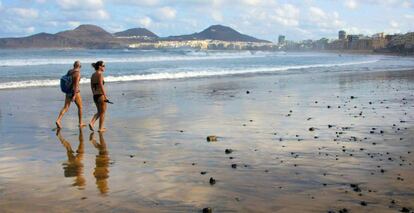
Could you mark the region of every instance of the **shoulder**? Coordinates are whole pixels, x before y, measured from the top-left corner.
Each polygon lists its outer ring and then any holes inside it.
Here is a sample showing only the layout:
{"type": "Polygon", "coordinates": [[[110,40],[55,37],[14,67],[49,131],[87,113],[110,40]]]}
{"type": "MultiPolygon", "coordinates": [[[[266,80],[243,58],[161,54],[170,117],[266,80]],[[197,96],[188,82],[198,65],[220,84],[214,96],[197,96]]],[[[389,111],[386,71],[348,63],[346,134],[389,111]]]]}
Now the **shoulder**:
{"type": "Polygon", "coordinates": [[[96,74],[98,78],[101,78],[99,79],[103,78],[103,73],[99,72],[96,73],[96,74]]]}
{"type": "Polygon", "coordinates": [[[80,76],[80,71],[78,70],[72,70],[72,75],[75,76],[80,76]]]}

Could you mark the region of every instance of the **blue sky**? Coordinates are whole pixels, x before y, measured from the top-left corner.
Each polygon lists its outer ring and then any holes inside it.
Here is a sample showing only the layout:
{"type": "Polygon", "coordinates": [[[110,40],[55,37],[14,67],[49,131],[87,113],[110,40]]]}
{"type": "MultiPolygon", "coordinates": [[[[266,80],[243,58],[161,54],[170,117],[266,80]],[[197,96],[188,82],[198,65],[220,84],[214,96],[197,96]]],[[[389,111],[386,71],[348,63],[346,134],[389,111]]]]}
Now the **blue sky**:
{"type": "Polygon", "coordinates": [[[317,39],[322,37],[337,38],[337,30],[344,29],[349,33],[370,35],[377,32],[394,33],[404,33],[414,31],[414,0],[261,0],[103,0],[0,0],[0,37],[9,37],[24,36],[42,32],[56,33],[63,30],[72,29],[81,24],[96,24],[111,32],[115,32],[135,27],[144,27],[161,36],[187,34],[200,31],[213,24],[220,24],[232,27],[240,32],[264,39],[275,41],[280,34],[286,35],[288,40],[317,39]]]}

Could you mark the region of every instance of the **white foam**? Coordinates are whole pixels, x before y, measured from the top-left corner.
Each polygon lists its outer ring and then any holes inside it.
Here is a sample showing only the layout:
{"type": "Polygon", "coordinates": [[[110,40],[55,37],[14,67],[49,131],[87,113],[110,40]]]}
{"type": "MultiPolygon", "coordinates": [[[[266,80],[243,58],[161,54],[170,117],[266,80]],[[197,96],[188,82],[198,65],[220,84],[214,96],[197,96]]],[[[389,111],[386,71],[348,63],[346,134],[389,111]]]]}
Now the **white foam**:
{"type": "MultiPolygon", "coordinates": [[[[282,71],[302,69],[317,68],[327,67],[346,66],[357,65],[361,64],[374,63],[379,60],[371,60],[369,61],[351,62],[347,63],[329,64],[324,64],[302,65],[296,66],[274,67],[251,68],[245,69],[231,69],[209,70],[198,70],[178,72],[167,72],[147,74],[132,75],[116,76],[109,76],[105,77],[105,82],[123,82],[128,81],[151,80],[177,79],[186,78],[206,77],[217,76],[232,75],[243,74],[266,73],[278,72],[282,71]]],[[[12,82],[0,83],[0,89],[24,88],[31,87],[38,87],[55,86],[59,85],[60,81],[55,79],[46,79],[44,80],[39,80],[17,81],[12,82]]],[[[90,83],[90,79],[82,78],[80,83],[90,83]]]]}
{"type": "Polygon", "coordinates": [[[72,64],[75,59],[79,60],[83,63],[91,63],[96,61],[97,59],[102,60],[108,63],[140,63],[151,62],[174,61],[181,61],[204,60],[234,59],[241,58],[251,58],[266,57],[270,55],[277,55],[277,53],[271,53],[261,52],[257,53],[251,52],[236,52],[232,53],[220,52],[213,52],[203,51],[201,52],[189,52],[182,55],[174,55],[152,56],[132,56],[106,57],[86,57],[76,58],[76,56],[64,58],[36,58],[14,59],[0,59],[0,66],[27,66],[50,65],[61,65],[72,64]]]}

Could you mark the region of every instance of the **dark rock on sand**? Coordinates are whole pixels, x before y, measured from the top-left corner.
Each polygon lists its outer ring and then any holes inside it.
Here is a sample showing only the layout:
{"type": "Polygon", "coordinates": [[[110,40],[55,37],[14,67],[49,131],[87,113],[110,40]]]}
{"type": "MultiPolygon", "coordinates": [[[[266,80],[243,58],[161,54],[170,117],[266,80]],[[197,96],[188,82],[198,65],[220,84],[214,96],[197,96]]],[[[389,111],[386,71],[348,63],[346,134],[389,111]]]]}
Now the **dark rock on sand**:
{"type": "Polygon", "coordinates": [[[404,212],[409,212],[411,211],[407,208],[405,207],[401,207],[403,208],[399,211],[404,212]]]}
{"type": "Polygon", "coordinates": [[[314,127],[310,127],[309,130],[310,131],[314,131],[316,129],[314,127]]]}
{"type": "Polygon", "coordinates": [[[231,149],[225,149],[225,154],[229,154],[233,152],[233,150],[231,149]]]}
{"type": "Polygon", "coordinates": [[[349,212],[348,209],[344,208],[340,210],[339,209],[339,213],[348,213],[349,212]]]}
{"type": "Polygon", "coordinates": [[[217,141],[217,136],[211,135],[212,136],[207,136],[206,140],[209,142],[213,142],[217,141]]]}
{"type": "Polygon", "coordinates": [[[354,191],[357,192],[361,192],[361,190],[357,184],[350,184],[350,187],[353,188],[354,191]]]}
{"type": "Polygon", "coordinates": [[[212,209],[209,207],[205,207],[207,208],[203,208],[202,212],[205,213],[212,213],[212,209]]]}
{"type": "Polygon", "coordinates": [[[212,176],[209,181],[210,185],[214,185],[216,182],[216,181],[212,176]]]}
{"type": "Polygon", "coordinates": [[[208,172],[205,171],[200,172],[201,175],[204,175],[208,172]]]}
{"type": "Polygon", "coordinates": [[[363,206],[367,206],[367,203],[365,201],[361,201],[360,204],[363,206]]]}
{"type": "Polygon", "coordinates": [[[237,164],[232,164],[231,167],[235,169],[237,168],[237,164]]]}

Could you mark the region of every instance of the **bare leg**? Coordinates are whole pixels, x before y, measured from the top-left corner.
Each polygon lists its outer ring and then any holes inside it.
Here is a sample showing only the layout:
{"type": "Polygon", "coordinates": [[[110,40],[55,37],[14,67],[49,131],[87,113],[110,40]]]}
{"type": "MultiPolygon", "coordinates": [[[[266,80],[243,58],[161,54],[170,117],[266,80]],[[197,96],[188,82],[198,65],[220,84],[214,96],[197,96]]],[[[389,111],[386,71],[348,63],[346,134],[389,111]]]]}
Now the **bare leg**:
{"type": "Polygon", "coordinates": [[[94,115],[89,123],[89,129],[92,131],[94,131],[94,127],[93,129],[95,121],[98,119],[100,114],[99,113],[99,103],[97,103],[95,102],[96,107],[98,112],[95,114],[94,115]]]}
{"type": "Polygon", "coordinates": [[[99,117],[99,112],[95,114],[94,115],[91,120],[89,124],[89,129],[92,131],[94,131],[94,128],[93,127],[95,122],[99,117]]]}
{"type": "Polygon", "coordinates": [[[104,124],[106,108],[107,106],[106,107],[106,102],[104,102],[104,98],[102,95],[99,100],[99,109],[100,107],[99,114],[100,114],[99,119],[99,130],[97,131],[102,132],[106,131],[106,128],[104,128],[104,124]]]}
{"type": "Polygon", "coordinates": [[[76,93],[75,100],[75,104],[77,105],[78,109],[79,126],[80,127],[82,128],[82,127],[86,126],[82,121],[82,99],[80,95],[80,93],[76,93]]]}
{"type": "Polygon", "coordinates": [[[68,110],[70,106],[71,102],[71,98],[68,96],[66,96],[65,101],[64,107],[62,108],[56,121],[56,125],[58,129],[62,128],[61,121],[61,120],[63,117],[63,116],[68,110]]]}

